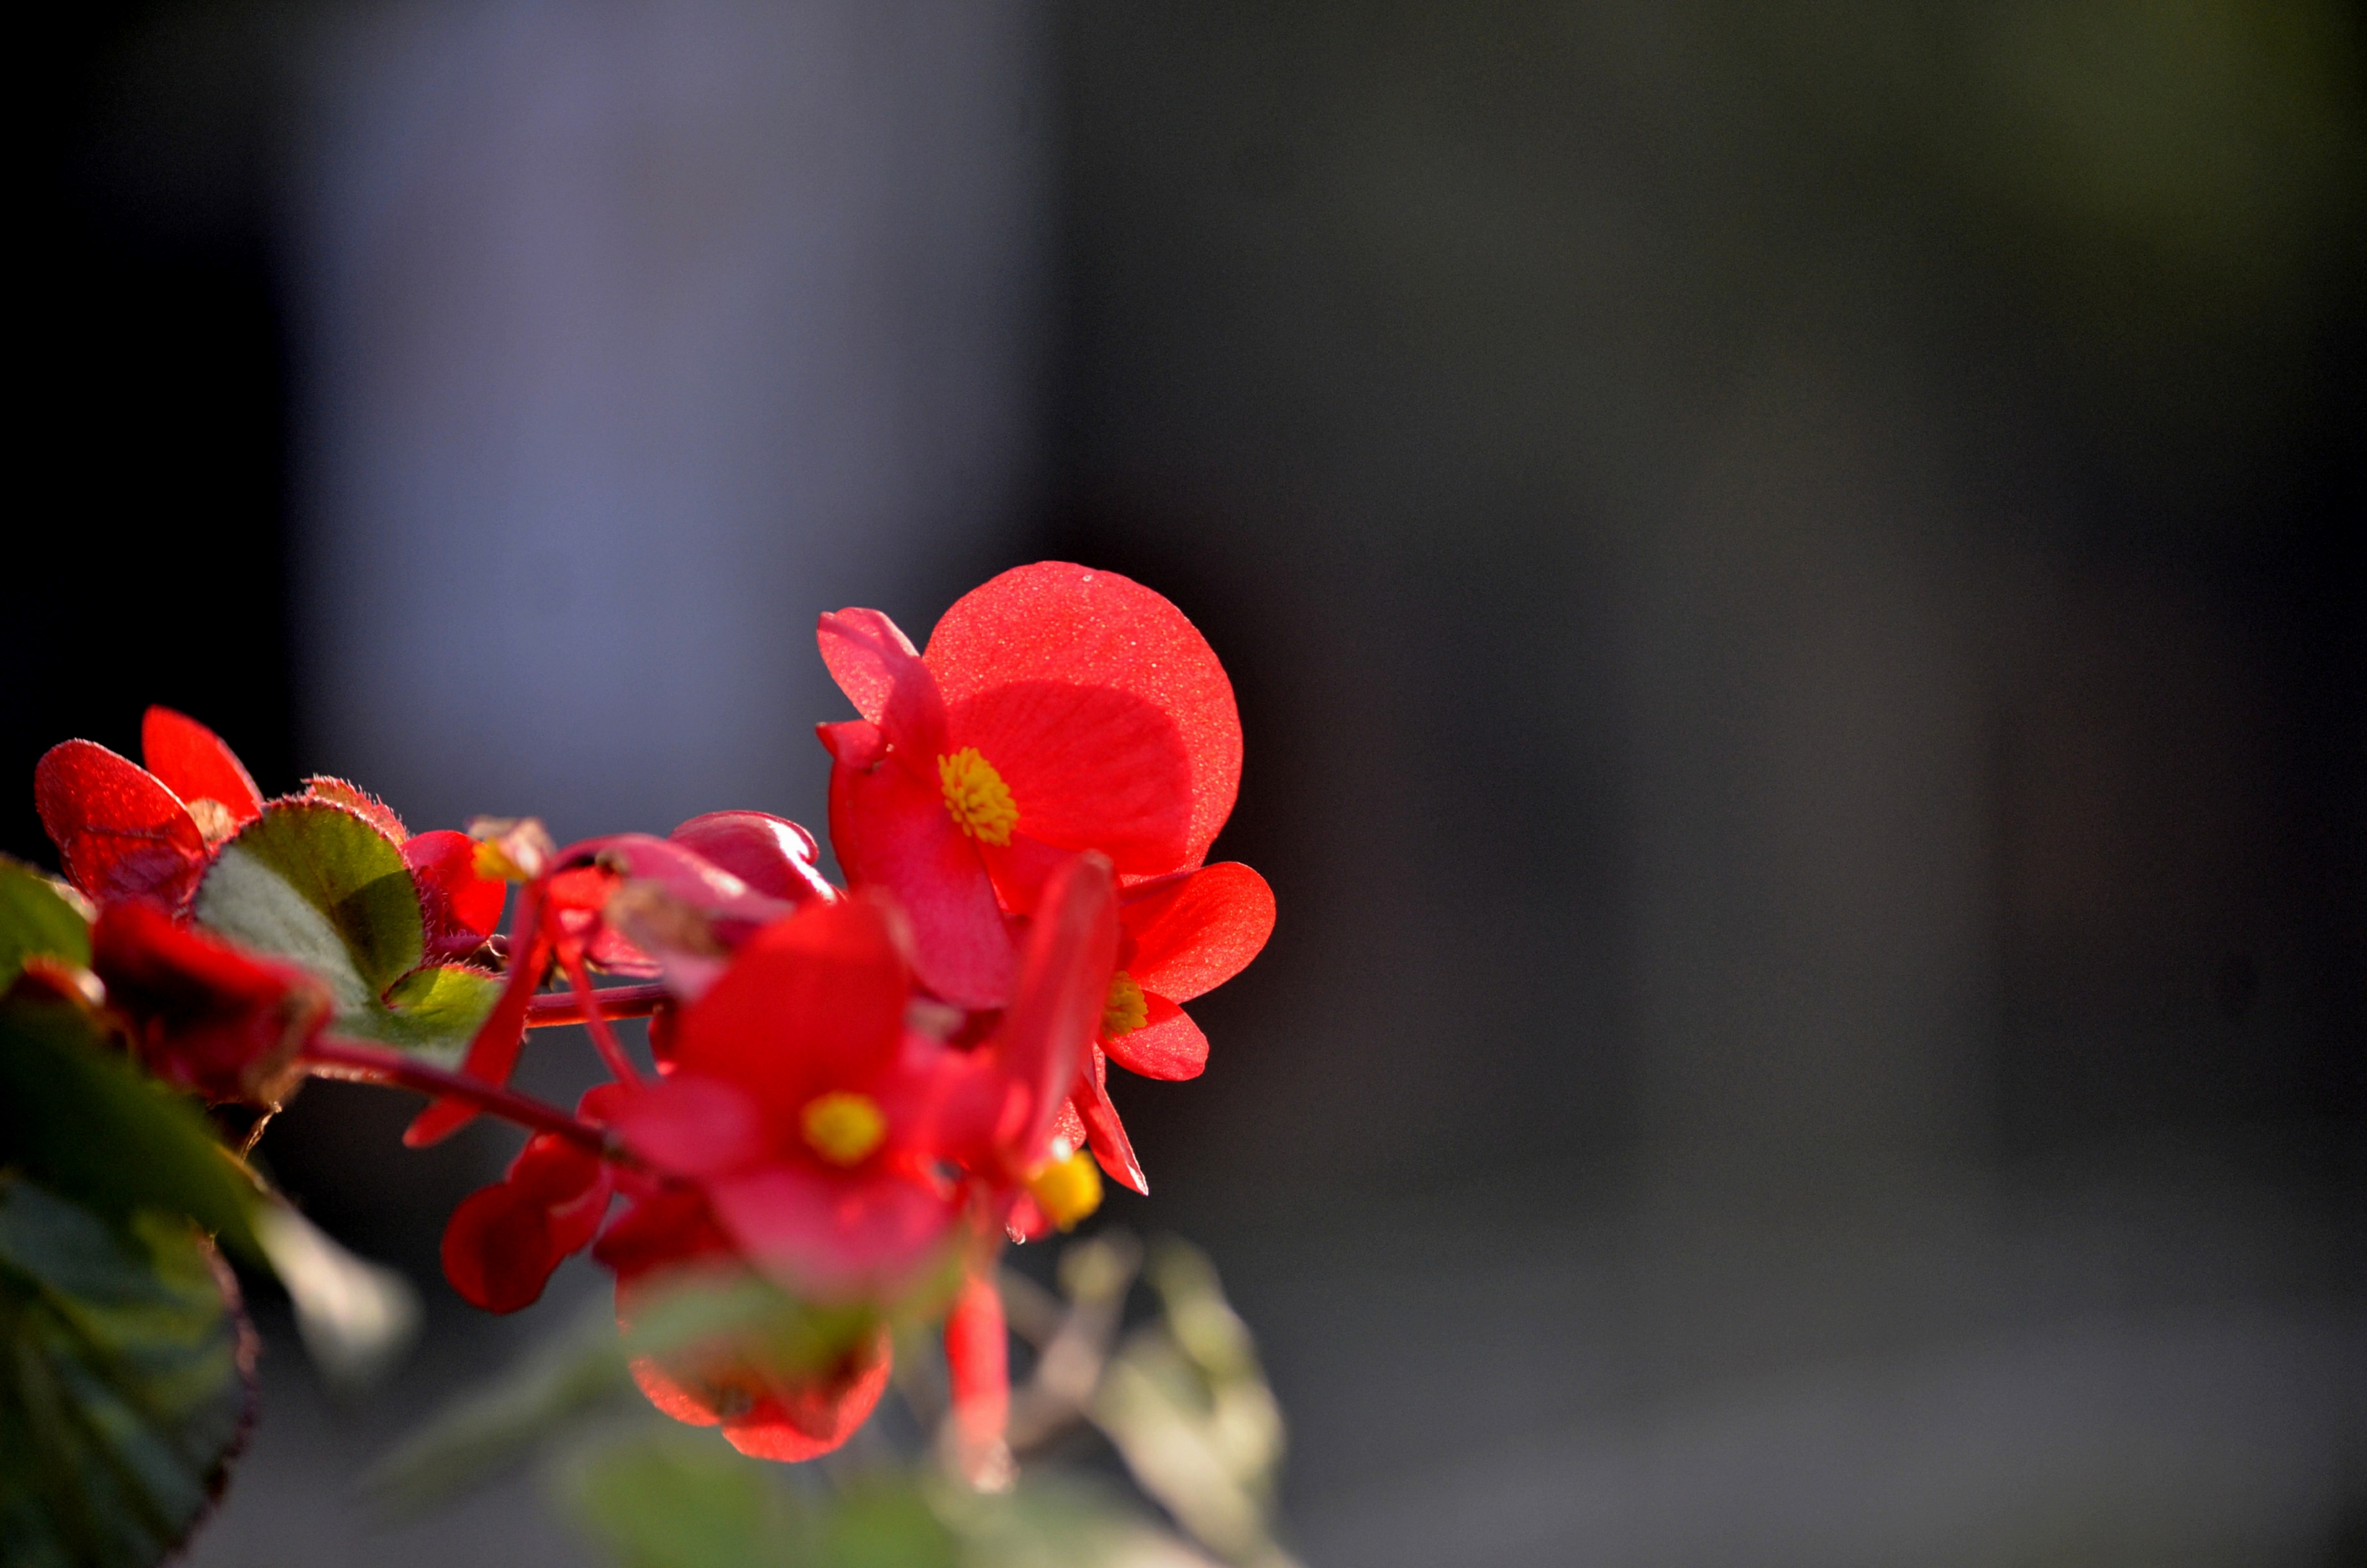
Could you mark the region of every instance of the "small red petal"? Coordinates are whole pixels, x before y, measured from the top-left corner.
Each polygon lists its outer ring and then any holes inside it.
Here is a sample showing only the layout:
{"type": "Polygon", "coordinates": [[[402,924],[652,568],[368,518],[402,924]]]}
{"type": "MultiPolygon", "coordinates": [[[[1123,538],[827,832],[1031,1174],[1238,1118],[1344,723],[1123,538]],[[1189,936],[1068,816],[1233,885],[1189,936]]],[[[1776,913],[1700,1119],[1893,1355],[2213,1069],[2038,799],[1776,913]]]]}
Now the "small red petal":
{"type": "Polygon", "coordinates": [[[67,878],[85,893],[102,903],[126,898],[149,897],[177,910],[192,896],[210,859],[204,836],[180,800],[154,777],[108,749],[85,740],[69,740],[50,750],[36,766],[35,801],[45,828],[59,850],[67,878]]]}
{"type": "Polygon", "coordinates": [[[1113,1179],[1137,1192],[1148,1195],[1147,1179],[1105,1088],[1106,1062],[1099,1048],[1094,1049],[1092,1071],[1081,1074],[1070,1098],[1086,1130],[1093,1151],[1103,1170],[1113,1179]]]}
{"type": "Polygon", "coordinates": [[[677,826],[668,838],[740,879],[758,892],[797,904],[835,898],[838,892],[820,875],[818,846],[811,835],[794,822],[757,811],[706,812],[677,826]]]}
{"type": "Polygon", "coordinates": [[[454,1210],[444,1235],[441,1251],[446,1276],[461,1298],[482,1310],[499,1313],[519,1311],[538,1299],[550,1276],[565,1255],[553,1244],[545,1206],[505,1181],[471,1193],[454,1210]]]}
{"type": "Polygon", "coordinates": [[[209,797],[222,805],[241,826],[260,817],[264,800],[246,768],[229,746],[211,729],[171,709],[152,705],[142,717],[142,753],[147,770],[185,801],[209,797]]]}
{"type": "Polygon", "coordinates": [[[833,679],[864,718],[875,723],[881,722],[900,675],[908,662],[918,663],[920,655],[909,639],[886,614],[872,609],[849,608],[819,617],[816,637],[821,656],[833,679]]]}
{"type": "Polygon", "coordinates": [[[1188,1081],[1205,1071],[1208,1049],[1206,1039],[1195,1023],[1171,1000],[1148,993],[1149,1023],[1124,1035],[1100,1041],[1108,1059],[1119,1066],[1143,1076],[1162,1081],[1188,1081]]]}
{"type": "Polygon", "coordinates": [[[402,853],[420,897],[425,941],[425,962],[461,960],[479,949],[498,926],[509,887],[504,880],[479,875],[475,868],[476,842],[464,834],[450,830],[436,830],[416,835],[402,843],[402,853]]]}
{"type": "Polygon", "coordinates": [[[1206,867],[1153,895],[1125,904],[1120,916],[1136,948],[1128,971],[1145,990],[1180,1001],[1190,1001],[1235,976],[1264,948],[1276,918],[1274,893],[1262,877],[1244,864],[1225,862],[1206,867]]]}

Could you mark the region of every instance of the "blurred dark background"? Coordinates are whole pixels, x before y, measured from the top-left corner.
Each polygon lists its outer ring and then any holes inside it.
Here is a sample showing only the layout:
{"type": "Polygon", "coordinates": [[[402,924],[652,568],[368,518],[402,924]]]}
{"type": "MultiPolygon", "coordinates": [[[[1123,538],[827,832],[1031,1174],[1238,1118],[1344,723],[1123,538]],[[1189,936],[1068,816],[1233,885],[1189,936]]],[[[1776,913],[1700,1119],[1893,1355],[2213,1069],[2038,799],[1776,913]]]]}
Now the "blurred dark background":
{"type": "MultiPolygon", "coordinates": [[[[284,0],[83,7],[28,29],[24,467],[17,648],[0,737],[15,777],[70,733],[132,751],[145,702],[182,706],[230,737],[268,791],[348,772],[423,826],[533,810],[566,836],[756,805],[821,824],[823,760],[808,726],[841,713],[810,642],[817,610],[875,603],[919,636],[954,596],[1004,564],[1057,555],[1135,574],[1194,616],[1234,674],[1250,749],[1227,854],[1269,875],[1283,923],[1257,967],[1196,1008],[1216,1046],[1201,1083],[1114,1085],[1155,1185],[1108,1215],[1208,1246],[1263,1342],[1296,1435],[1288,1504],[1311,1563],[2336,1563],[2367,1560],[2367,17],[2306,0],[1387,6],[284,0]]],[[[413,1274],[431,1301],[428,1345],[386,1391],[333,1399],[277,1333],[255,1455],[195,1562],[575,1562],[520,1479],[429,1525],[370,1535],[344,1491],[394,1432],[598,1290],[575,1268],[522,1321],[473,1317],[436,1276],[441,1216],[506,1153],[497,1132],[414,1156],[393,1143],[408,1103],[322,1084],[271,1131],[263,1153],[333,1232],[413,1274]]],[[[6,849],[49,861],[27,787],[6,804],[6,849]]],[[[590,1062],[560,1040],[528,1072],[561,1095],[590,1062]]]]}

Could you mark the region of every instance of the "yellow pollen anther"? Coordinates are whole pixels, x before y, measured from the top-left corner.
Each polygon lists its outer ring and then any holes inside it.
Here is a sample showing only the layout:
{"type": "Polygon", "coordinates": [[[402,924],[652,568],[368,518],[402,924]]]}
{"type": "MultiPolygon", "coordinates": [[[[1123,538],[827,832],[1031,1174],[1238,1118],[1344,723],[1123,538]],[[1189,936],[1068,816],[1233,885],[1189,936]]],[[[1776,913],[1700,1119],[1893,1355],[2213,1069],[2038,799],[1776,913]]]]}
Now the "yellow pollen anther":
{"type": "Polygon", "coordinates": [[[1104,1039],[1116,1040],[1144,1027],[1148,1021],[1148,1006],[1142,988],[1127,971],[1120,970],[1113,976],[1105,1000],[1100,1032],[1104,1039]]]}
{"type": "Polygon", "coordinates": [[[1103,1199],[1102,1177],[1091,1154],[1078,1150],[1046,1164],[1027,1178],[1027,1188],[1040,1209],[1064,1233],[1097,1210],[1103,1199]]]}
{"type": "Polygon", "coordinates": [[[965,747],[950,756],[938,757],[937,764],[946,804],[952,818],[963,834],[995,846],[1007,846],[1019,814],[1010,791],[997,770],[973,747],[965,747]]]}
{"type": "Polygon", "coordinates": [[[816,1097],[804,1106],[799,1121],[806,1142],[825,1160],[840,1165],[854,1165],[876,1149],[885,1137],[886,1121],[877,1104],[866,1096],[847,1092],[830,1092],[816,1097]]]}

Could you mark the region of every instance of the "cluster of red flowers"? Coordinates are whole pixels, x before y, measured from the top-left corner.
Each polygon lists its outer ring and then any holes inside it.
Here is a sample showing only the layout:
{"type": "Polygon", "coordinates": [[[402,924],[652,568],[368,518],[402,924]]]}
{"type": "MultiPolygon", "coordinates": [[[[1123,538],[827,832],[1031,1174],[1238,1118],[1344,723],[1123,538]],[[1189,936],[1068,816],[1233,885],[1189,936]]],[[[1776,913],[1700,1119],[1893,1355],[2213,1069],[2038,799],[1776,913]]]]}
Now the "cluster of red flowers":
{"type": "Polygon", "coordinates": [[[1229,682],[1206,641],[1172,604],[1124,577],[1058,562],[1009,571],[956,603],[921,652],[879,611],[849,608],[820,619],[821,656],[861,717],[820,727],[831,756],[830,835],[847,888],[824,881],[814,839],[795,824],[754,812],[713,812],[661,837],[627,834],[555,848],[529,821],[411,836],[384,807],[347,784],[315,778],[303,800],[359,815],[398,846],[419,898],[425,959],[506,971],[458,1073],[436,1073],[335,1039],[321,983],[286,957],[243,951],[189,924],[190,904],[213,861],[266,805],[228,748],[191,720],[153,709],[143,734],[147,770],[87,742],[66,742],[41,762],[38,801],[71,880],[101,906],[92,964],[126,1035],[155,1072],[209,1097],[275,1101],[304,1070],[377,1075],[436,1094],[405,1139],[428,1143],[490,1109],[537,1128],[502,1181],[467,1199],[447,1229],[446,1273],[463,1297],[496,1312],[531,1302],[561,1259],[584,1248],[617,1276],[620,1315],[685,1268],[761,1276],[814,1310],[822,1348],[783,1360],[742,1346],[636,1366],[649,1398],[679,1420],[715,1425],[743,1452],[792,1460],[828,1451],[862,1423],[886,1386],[889,1321],[942,1316],[965,1462],[992,1470],[1007,1397],[994,1261],[1002,1243],[1072,1225],[1099,1205],[1102,1176],[1145,1191],[1144,1175],[1108,1092],[1108,1064],[1169,1081],[1199,1074],[1208,1044],[1181,1005],[1236,974],[1263,946],[1274,915],[1270,890],[1248,867],[1205,860],[1235,801],[1241,740],[1229,682]],[[504,1087],[529,1026],[582,1021],[614,1074],[569,1114],[525,1103],[504,1087]],[[638,1071],[609,1020],[648,1015],[654,1076],[638,1071]],[[508,882],[524,884],[505,938],[494,936],[508,882]]]}

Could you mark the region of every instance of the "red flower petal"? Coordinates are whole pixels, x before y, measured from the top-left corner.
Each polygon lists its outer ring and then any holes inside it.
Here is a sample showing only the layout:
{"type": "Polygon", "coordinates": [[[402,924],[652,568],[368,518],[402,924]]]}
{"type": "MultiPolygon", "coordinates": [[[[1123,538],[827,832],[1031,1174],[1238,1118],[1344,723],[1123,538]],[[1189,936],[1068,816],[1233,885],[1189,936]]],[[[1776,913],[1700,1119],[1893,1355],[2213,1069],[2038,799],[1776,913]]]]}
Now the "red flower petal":
{"type": "Polygon", "coordinates": [[[161,706],[150,706],[143,716],[142,740],[145,768],[184,801],[210,798],[227,809],[241,826],[260,817],[264,800],[250,775],[232,750],[210,729],[181,713],[161,706]]]}
{"type": "Polygon", "coordinates": [[[1096,1047],[1090,1070],[1081,1073],[1070,1099],[1085,1127],[1093,1154],[1104,1171],[1113,1179],[1137,1192],[1148,1195],[1147,1180],[1115,1108],[1105,1093],[1106,1064],[1104,1053],[1096,1047]]]}
{"type": "Polygon", "coordinates": [[[992,883],[972,841],[963,836],[946,807],[941,786],[934,778],[922,782],[890,759],[865,771],[840,763],[832,767],[830,790],[832,839],[851,887],[879,887],[892,895],[912,926],[915,968],[923,983],[945,1000],[971,1008],[1000,1006],[1009,994],[1015,965],[1012,942],[992,883]]]}
{"type": "Polygon", "coordinates": [[[740,879],[758,892],[797,904],[836,898],[837,892],[819,872],[817,843],[804,828],[787,820],[757,811],[708,812],[678,825],[668,837],[740,879]]]}
{"type": "Polygon", "coordinates": [[[402,843],[401,850],[420,897],[425,932],[425,962],[461,960],[475,952],[497,928],[506,900],[508,885],[504,880],[479,875],[475,866],[476,843],[465,834],[450,830],[436,830],[418,835],[402,843]]]}
{"type": "Polygon", "coordinates": [[[918,663],[920,653],[892,619],[878,610],[851,608],[818,618],[817,638],[821,654],[834,681],[866,721],[880,723],[898,677],[908,662],[918,663]]]}
{"type": "Polygon", "coordinates": [[[1184,864],[1203,856],[1233,806],[1240,769],[1241,736],[1232,689],[1220,663],[1196,629],[1170,601],[1123,576],[1064,562],[1041,562],[1007,571],[959,599],[934,627],[924,659],[949,707],[1006,683],[1035,680],[1113,687],[1140,698],[1173,720],[1189,763],[1191,797],[1184,864]]]}
{"type": "Polygon", "coordinates": [[[1105,1039],[1100,1042],[1108,1059],[1125,1069],[1149,1078],[1165,1081],[1185,1081],[1198,1076],[1205,1069],[1208,1049],[1206,1039],[1195,1023],[1169,998],[1146,993],[1149,1020],[1144,1026],[1115,1039],[1105,1039]]]}
{"type": "Polygon", "coordinates": [[[694,1072],[679,1072],[623,1096],[607,1108],[609,1121],[635,1153],[664,1172],[694,1178],[731,1171],[763,1157],[766,1143],[763,1111],[747,1093],[730,1083],[694,1072]]]}
{"type": "Polygon", "coordinates": [[[505,1181],[473,1192],[454,1210],[442,1240],[441,1257],[447,1279],[461,1298],[482,1310],[502,1314],[517,1311],[536,1301],[564,1255],[552,1239],[546,1206],[505,1181]]]}
{"type": "Polygon", "coordinates": [[[1144,989],[1180,1002],[1194,999],[1235,976],[1260,952],[1271,935],[1276,912],[1272,890],[1260,875],[1243,864],[1226,862],[1206,867],[1172,886],[1122,908],[1121,919],[1136,949],[1127,971],[1144,989]]]}
{"type": "Polygon", "coordinates": [[[1014,680],[947,705],[946,748],[974,746],[1001,775],[1018,810],[1017,832],[1058,848],[1101,850],[1123,871],[1139,874],[1167,871],[1186,862],[1192,822],[1192,763],[1174,719],[1146,699],[1127,691],[1060,680],[1014,680]]]}
{"type": "Polygon", "coordinates": [[[935,680],[907,638],[886,615],[874,609],[848,608],[819,618],[818,642],[824,661],[839,686],[866,719],[879,725],[890,743],[912,756],[912,768],[934,770],[935,756],[944,751],[945,707],[935,680]]]}
{"type": "Polygon", "coordinates": [[[748,1263],[799,1293],[819,1301],[890,1300],[926,1271],[951,1231],[959,1207],[916,1179],[875,1170],[855,1176],[778,1164],[708,1184],[710,1207],[748,1263]]]}
{"type": "Polygon", "coordinates": [[[137,897],[152,898],[176,910],[191,897],[210,860],[205,838],[181,801],[153,776],[108,749],[85,740],[69,740],[50,750],[36,766],[35,801],[45,829],[59,850],[66,876],[85,893],[101,903],[137,897]]]}
{"type": "Polygon", "coordinates": [[[720,978],[700,999],[684,1009],[673,1032],[672,1053],[678,1074],[705,1074],[745,1090],[776,1127],[788,1128],[812,1096],[836,1087],[864,1088],[892,1064],[901,1034],[910,979],[885,915],[861,900],[814,905],[762,929],[743,946],[720,978]]]}

